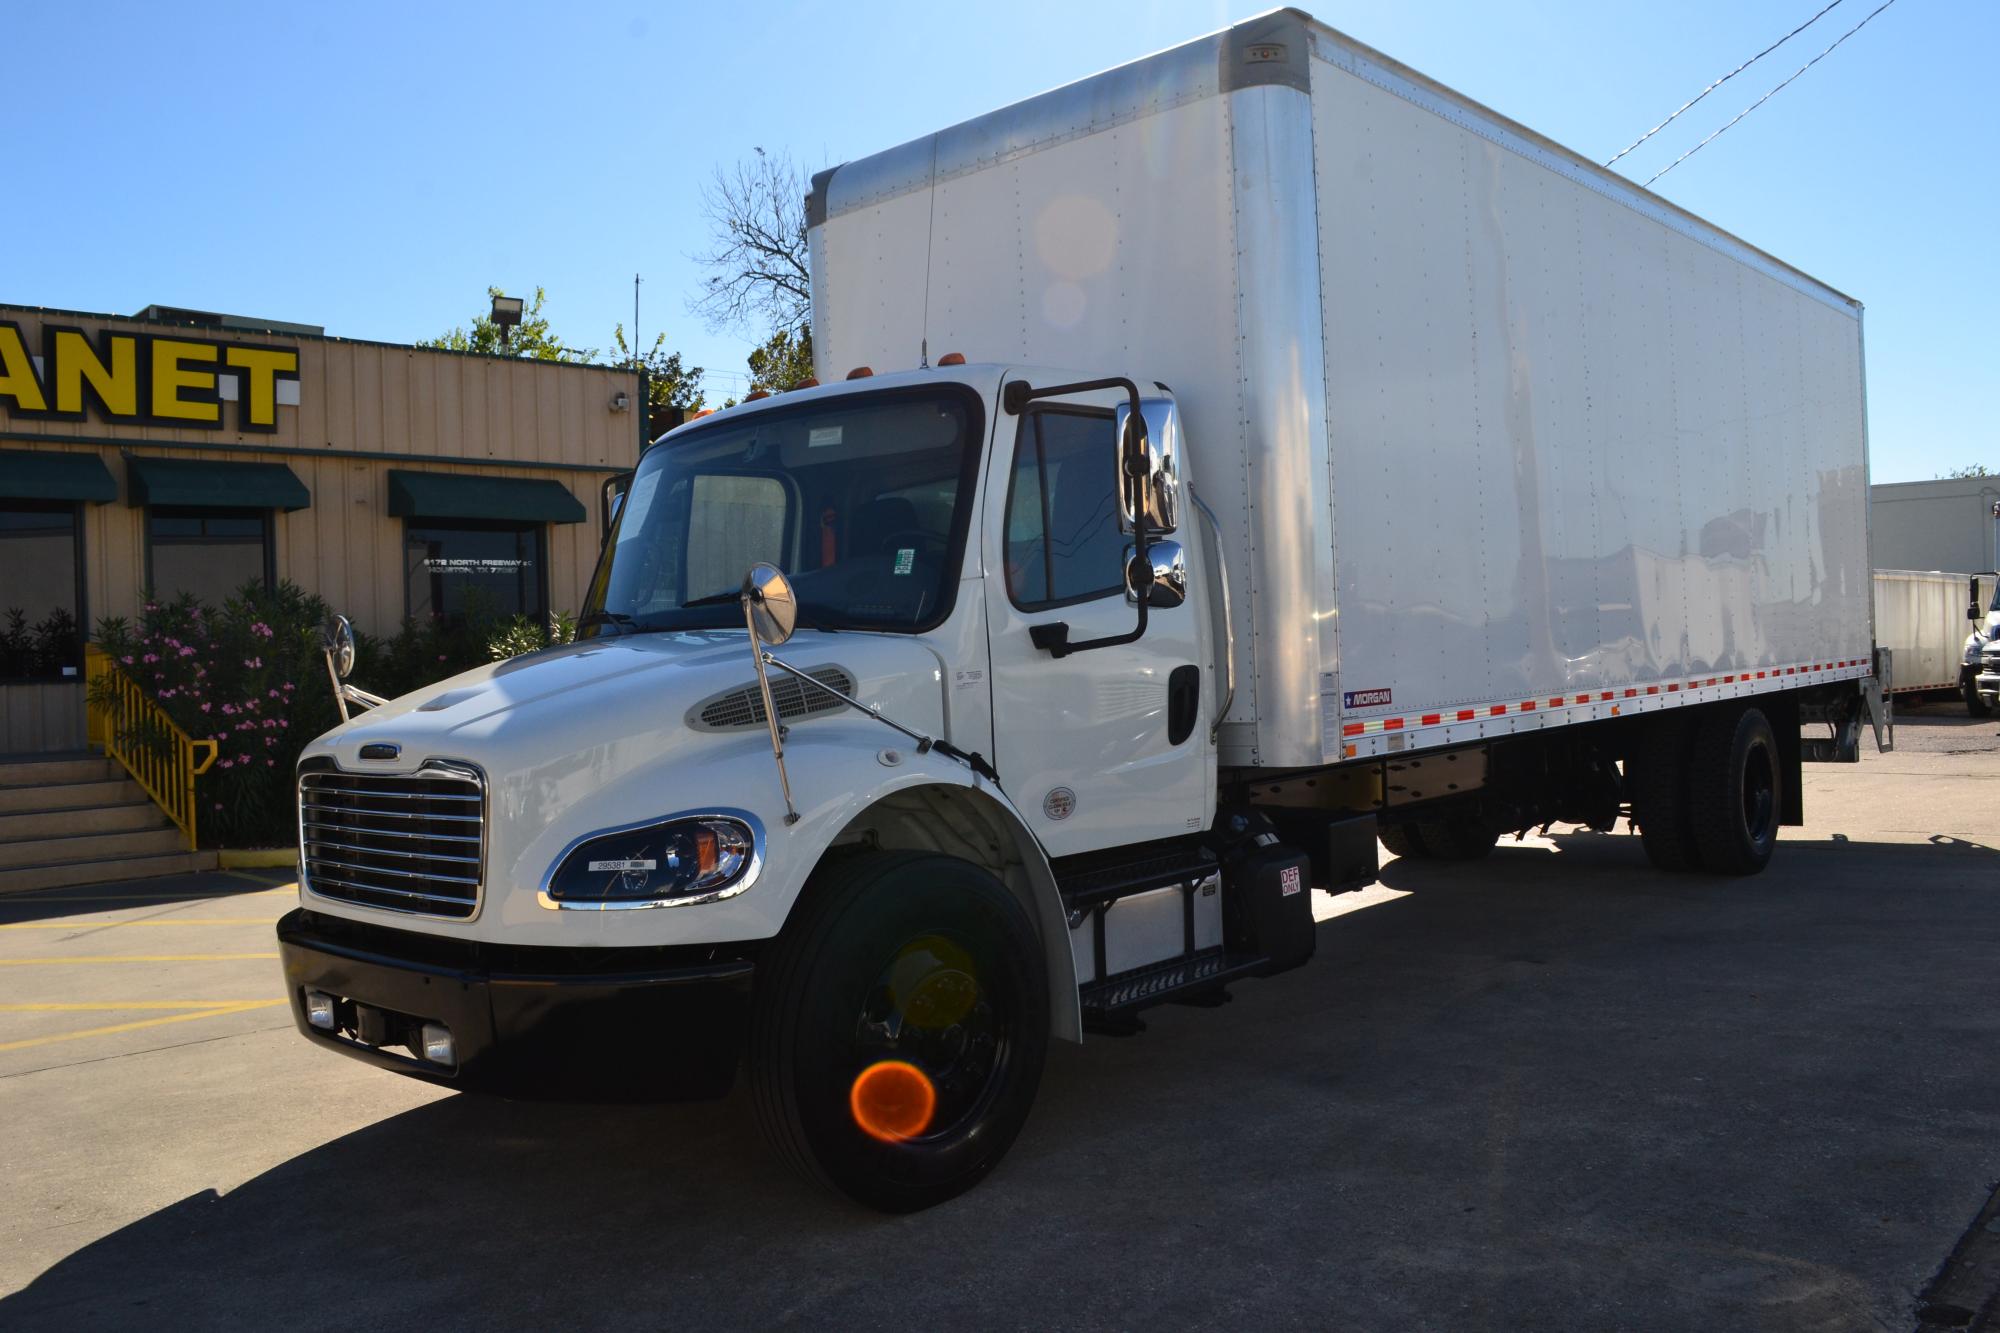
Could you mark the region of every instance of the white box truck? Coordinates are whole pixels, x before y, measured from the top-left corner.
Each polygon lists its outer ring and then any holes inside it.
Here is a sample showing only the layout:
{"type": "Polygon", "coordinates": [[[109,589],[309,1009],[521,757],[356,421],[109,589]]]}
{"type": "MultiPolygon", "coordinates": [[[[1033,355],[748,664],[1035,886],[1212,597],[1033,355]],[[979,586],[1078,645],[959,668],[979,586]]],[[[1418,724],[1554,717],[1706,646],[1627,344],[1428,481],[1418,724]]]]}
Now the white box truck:
{"type": "Polygon", "coordinates": [[[1960,699],[1973,717],[1986,717],[1992,708],[1977,685],[1984,651],[2000,628],[2000,593],[1996,593],[1995,575],[1876,569],[1873,574],[1875,631],[1878,648],[1890,655],[1890,696],[1910,701],[1960,699]]]}
{"type": "Polygon", "coordinates": [[[421,1078],[474,1087],[539,1067],[645,1068],[711,1087],[743,1064],[769,1137],[807,1173],[876,1207],[910,1210],[952,1196],[993,1168],[1029,1113],[1048,1039],[1135,1031],[1147,1005],[1215,1002],[1228,984],[1302,965],[1315,949],[1311,896],[1372,881],[1379,838],[1398,855],[1471,861],[1511,830],[1632,819],[1657,867],[1752,874],[1801,811],[1801,760],[1857,758],[1864,723],[1884,720],[1872,667],[1861,311],[1851,299],[1529,131],[1289,9],[1265,16],[817,176],[809,202],[816,382],[690,422],[644,452],[608,534],[576,643],[466,674],[359,715],[311,745],[300,763],[301,904],[278,931],[299,1029],[317,1043],[421,1078]]]}

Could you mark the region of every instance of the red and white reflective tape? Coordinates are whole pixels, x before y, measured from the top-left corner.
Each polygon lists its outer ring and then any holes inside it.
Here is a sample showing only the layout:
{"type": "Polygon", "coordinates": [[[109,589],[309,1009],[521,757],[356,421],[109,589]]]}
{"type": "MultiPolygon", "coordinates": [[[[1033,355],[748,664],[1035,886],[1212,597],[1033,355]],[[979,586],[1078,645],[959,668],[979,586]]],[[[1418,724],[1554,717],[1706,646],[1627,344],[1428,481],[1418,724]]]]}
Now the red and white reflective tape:
{"type": "Polygon", "coordinates": [[[1397,732],[1483,721],[1488,719],[1611,703],[1617,705],[1625,701],[1798,676],[1868,668],[1868,659],[1849,659],[1832,662],[1792,665],[1734,672],[1673,681],[1498,703],[1486,703],[1411,714],[1374,718],[1343,723],[1341,735],[1344,740],[1384,732],[1397,732]]]}

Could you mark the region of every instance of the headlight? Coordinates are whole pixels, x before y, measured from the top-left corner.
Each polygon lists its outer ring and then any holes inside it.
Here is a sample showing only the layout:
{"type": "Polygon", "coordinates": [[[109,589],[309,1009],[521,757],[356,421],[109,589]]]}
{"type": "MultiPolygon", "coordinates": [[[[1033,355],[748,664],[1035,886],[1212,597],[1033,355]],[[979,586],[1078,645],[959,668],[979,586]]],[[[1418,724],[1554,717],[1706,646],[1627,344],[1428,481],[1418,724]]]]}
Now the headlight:
{"type": "Polygon", "coordinates": [[[662,821],[587,838],[570,849],[551,874],[542,897],[548,906],[578,908],[671,905],[728,897],[748,887],[758,865],[757,833],[752,819],[732,815],[707,814],[662,821]]]}

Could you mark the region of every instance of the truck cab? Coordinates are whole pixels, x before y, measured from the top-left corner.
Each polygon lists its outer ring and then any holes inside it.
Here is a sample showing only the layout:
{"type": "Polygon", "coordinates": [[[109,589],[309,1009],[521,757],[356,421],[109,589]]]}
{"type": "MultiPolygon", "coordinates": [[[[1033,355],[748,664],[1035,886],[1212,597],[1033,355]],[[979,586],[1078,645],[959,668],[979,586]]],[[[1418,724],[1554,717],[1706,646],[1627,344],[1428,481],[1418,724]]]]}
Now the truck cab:
{"type": "Polygon", "coordinates": [[[983,1174],[1025,1115],[1045,1043],[1166,997],[1302,961],[1312,951],[1305,858],[1246,821],[1217,840],[1216,730],[1231,691],[1230,645],[1214,531],[1179,478],[1183,442],[1171,392],[1058,371],[964,364],[855,378],[747,403],[672,431],[645,452],[609,529],[573,643],[467,673],[361,714],[311,745],[300,762],[302,905],[280,931],[299,1027],[314,1040],[399,1072],[472,1087],[517,1078],[539,1057],[617,1065],[635,1037],[692,1092],[725,1087],[744,1048],[778,1136],[829,1183],[886,1208],[931,1203],[983,1174]],[[744,583],[753,567],[780,577],[790,606],[783,634],[756,631],[767,588],[744,583]],[[1224,920],[1223,875],[1247,886],[1224,920]],[[600,1052],[605,1014],[621,1035],[600,1052]]]}

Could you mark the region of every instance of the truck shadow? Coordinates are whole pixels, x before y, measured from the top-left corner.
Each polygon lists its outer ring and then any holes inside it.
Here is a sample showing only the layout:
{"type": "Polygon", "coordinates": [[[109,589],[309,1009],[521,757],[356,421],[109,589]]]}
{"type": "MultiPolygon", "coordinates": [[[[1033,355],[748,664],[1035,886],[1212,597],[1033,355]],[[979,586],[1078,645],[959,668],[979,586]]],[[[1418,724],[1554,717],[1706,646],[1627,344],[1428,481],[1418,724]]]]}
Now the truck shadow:
{"type": "Polygon", "coordinates": [[[204,872],[151,879],[0,894],[0,923],[35,921],[101,913],[171,907],[192,902],[225,902],[290,886],[294,882],[289,872],[271,870],[252,872],[204,872]]]}
{"type": "Polygon", "coordinates": [[[1897,1140],[1916,1087],[1955,1105],[1998,1092],[1990,1064],[1949,1043],[2000,1018],[1982,978],[2000,922],[2000,851],[1976,844],[1789,840],[1765,877],[1728,881],[1650,871],[1634,838],[1581,834],[1498,851],[1474,867],[1387,861],[1384,900],[1321,923],[1319,956],[1306,969],[1247,986],[1222,1010],[1158,1009],[1141,1037],[1056,1047],[1030,1128],[995,1178],[958,1201],[912,1218],[878,1218],[792,1180],[758,1144],[742,1090],[708,1105],[582,1106],[450,1096],[331,1141],[227,1192],[198,1192],[81,1248],[0,1304],[5,1327],[313,1328],[392,1324],[713,1325],[885,1318],[920,1308],[929,1323],[1135,1322],[1220,1316],[1224,1271],[1287,1273],[1265,1284],[1266,1311],[1342,1308],[1341,1323],[1427,1322],[1427,1288],[1458,1283],[1476,1322],[1567,1323],[1617,1267],[1625,1306],[1711,1319],[1724,1307],[1757,1322],[1843,1324],[1886,1293],[1809,1255],[1880,1247],[1874,1213],[1922,1214],[1938,1174],[1871,1166],[1936,1151],[1897,1140]],[[1078,1256],[1141,1269],[1200,1251],[1205,1279],[1134,1297],[1124,1283],[1077,1279],[1078,1256]],[[1842,1180],[1791,1177],[1764,1198],[1771,1155],[1818,1133],[1842,1180]],[[1826,1216],[1829,1191],[1876,1189],[1866,1220],[1826,1216]],[[1789,1238],[1792,1223],[1833,1237],[1817,1247],[1789,1238]],[[1498,1314],[1503,1287],[1530,1302],[1498,1314]]]}

